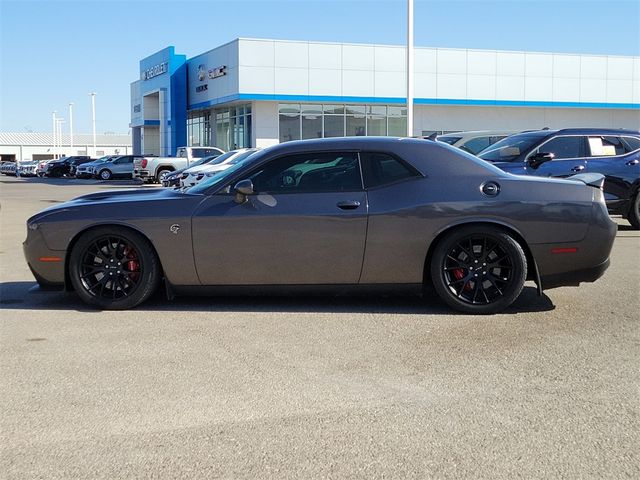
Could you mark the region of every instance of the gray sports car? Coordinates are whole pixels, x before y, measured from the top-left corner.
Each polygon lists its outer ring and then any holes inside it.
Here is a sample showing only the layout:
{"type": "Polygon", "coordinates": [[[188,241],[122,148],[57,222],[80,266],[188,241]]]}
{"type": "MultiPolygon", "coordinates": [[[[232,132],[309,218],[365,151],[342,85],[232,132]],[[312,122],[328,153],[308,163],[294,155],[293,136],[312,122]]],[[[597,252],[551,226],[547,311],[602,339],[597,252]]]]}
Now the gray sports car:
{"type": "Polygon", "coordinates": [[[577,175],[567,180],[515,176],[443,143],[404,138],[358,137],[289,142],[265,149],[189,190],[135,190],[89,194],[50,208],[29,218],[24,251],[29,265],[39,284],[72,288],[87,304],[106,309],[129,309],[145,301],[163,281],[169,298],[179,294],[319,291],[333,293],[349,290],[421,292],[429,284],[450,307],[468,313],[495,313],[508,307],[519,295],[527,278],[536,282],[539,290],[597,280],[607,268],[617,226],[608,216],[602,192],[603,176],[596,174],[577,175]]]}

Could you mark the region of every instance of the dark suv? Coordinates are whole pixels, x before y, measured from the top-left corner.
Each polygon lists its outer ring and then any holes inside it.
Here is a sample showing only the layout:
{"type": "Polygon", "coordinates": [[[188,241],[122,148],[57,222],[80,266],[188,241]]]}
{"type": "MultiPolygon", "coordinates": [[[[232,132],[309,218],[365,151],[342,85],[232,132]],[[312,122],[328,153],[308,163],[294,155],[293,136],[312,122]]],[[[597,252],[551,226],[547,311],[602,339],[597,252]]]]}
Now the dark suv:
{"type": "Polygon", "coordinates": [[[50,177],[61,177],[70,174],[73,167],[75,174],[75,169],[80,164],[92,161],[91,157],[87,156],[69,156],[50,162],[49,162],[46,175],[50,177]]]}
{"type": "Polygon", "coordinates": [[[606,176],[604,187],[605,197],[610,214],[620,214],[629,221],[635,229],[640,229],[640,132],[628,130],[586,128],[572,129],[530,131],[510,136],[481,151],[478,156],[511,173],[550,177],[566,177],[579,173],[600,173],[606,176]]]}

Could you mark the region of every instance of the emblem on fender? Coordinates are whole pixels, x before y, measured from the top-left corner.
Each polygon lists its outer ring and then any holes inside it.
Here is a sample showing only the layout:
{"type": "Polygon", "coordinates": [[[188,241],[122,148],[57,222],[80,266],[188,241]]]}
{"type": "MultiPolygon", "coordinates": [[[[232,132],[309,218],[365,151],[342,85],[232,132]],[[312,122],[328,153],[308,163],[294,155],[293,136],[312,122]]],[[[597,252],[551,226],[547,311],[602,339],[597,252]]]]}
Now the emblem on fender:
{"type": "Polygon", "coordinates": [[[170,232],[177,235],[180,229],[180,225],[178,224],[174,224],[170,226],[170,232]]]}

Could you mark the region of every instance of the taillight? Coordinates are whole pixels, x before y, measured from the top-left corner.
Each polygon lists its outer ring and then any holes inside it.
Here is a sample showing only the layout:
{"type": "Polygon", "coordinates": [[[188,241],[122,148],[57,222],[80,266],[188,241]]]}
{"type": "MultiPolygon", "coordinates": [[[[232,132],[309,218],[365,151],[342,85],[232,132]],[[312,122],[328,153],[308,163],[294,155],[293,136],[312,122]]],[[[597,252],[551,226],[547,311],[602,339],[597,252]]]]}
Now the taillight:
{"type": "Polygon", "coordinates": [[[148,163],[147,159],[145,158],[143,158],[141,162],[141,168],[146,168],[148,163]]]}

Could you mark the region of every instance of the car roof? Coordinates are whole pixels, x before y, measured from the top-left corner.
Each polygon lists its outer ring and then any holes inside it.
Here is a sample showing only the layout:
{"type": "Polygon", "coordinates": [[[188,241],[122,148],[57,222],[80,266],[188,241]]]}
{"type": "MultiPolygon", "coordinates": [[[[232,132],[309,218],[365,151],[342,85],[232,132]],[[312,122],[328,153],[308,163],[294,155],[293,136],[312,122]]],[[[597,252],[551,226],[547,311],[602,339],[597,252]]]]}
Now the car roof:
{"type": "Polygon", "coordinates": [[[640,136],[640,131],[636,131],[628,129],[597,128],[564,128],[566,129],[544,130],[535,130],[522,132],[522,134],[545,134],[552,135],[550,134],[583,135],[627,135],[640,136]]]}
{"type": "Polygon", "coordinates": [[[479,130],[475,131],[466,131],[452,132],[440,135],[438,135],[438,138],[445,137],[471,137],[487,135],[489,136],[494,135],[511,135],[519,132],[516,130],[479,130]]]}

